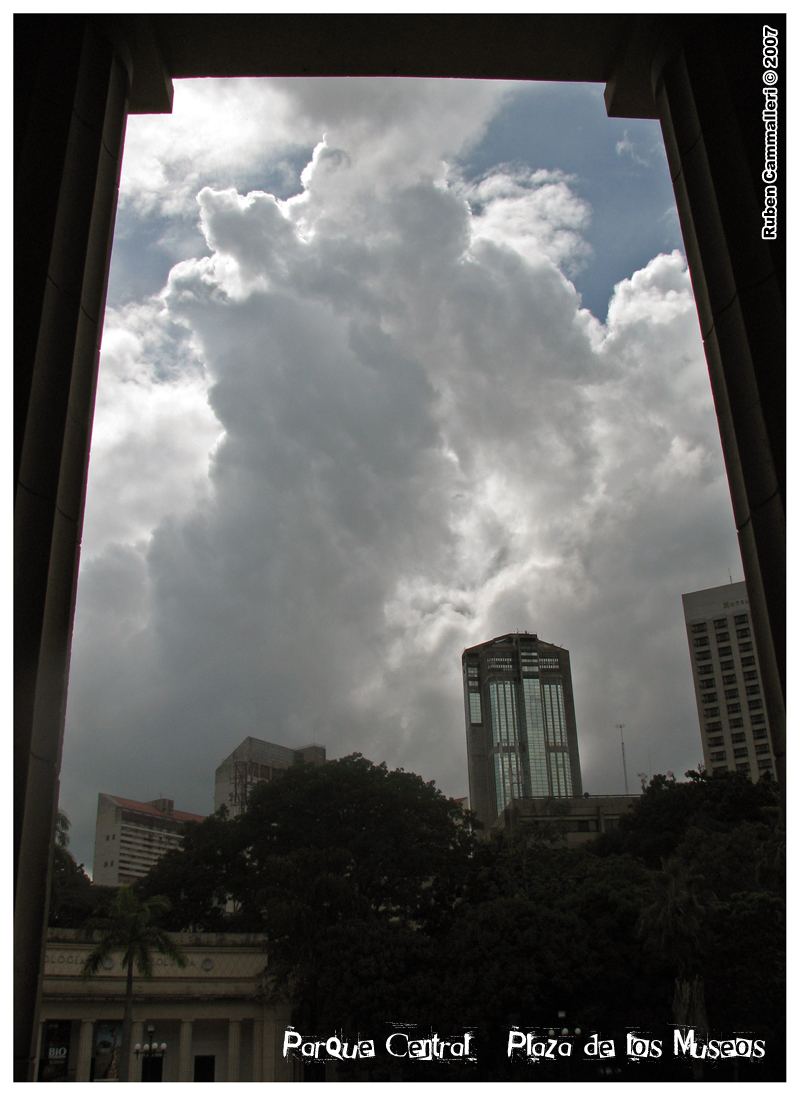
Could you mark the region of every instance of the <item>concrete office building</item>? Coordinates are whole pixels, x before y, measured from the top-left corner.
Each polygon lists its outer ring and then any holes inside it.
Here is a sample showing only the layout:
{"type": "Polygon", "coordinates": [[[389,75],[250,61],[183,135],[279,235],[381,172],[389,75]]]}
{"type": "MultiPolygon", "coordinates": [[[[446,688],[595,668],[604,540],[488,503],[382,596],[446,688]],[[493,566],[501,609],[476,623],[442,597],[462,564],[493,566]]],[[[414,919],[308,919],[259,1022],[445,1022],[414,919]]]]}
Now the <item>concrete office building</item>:
{"type": "Polygon", "coordinates": [[[326,747],[315,745],[302,747],[296,750],[248,736],[218,767],[215,773],[215,785],[214,806],[215,811],[224,805],[228,809],[230,816],[235,817],[244,811],[250,791],[256,782],[272,780],[276,774],[302,762],[321,766],[326,760],[326,747]]]}
{"type": "Polygon", "coordinates": [[[733,770],[748,772],[755,781],[765,772],[776,773],[758,658],[754,642],[746,583],[740,582],[682,595],[683,604],[706,769],[711,773],[733,770]]]}
{"type": "Polygon", "coordinates": [[[536,634],[526,633],[507,634],[463,651],[462,664],[471,808],[488,829],[512,800],[538,796],[565,798],[582,795],[582,788],[569,654],[566,649],[540,640],[536,634]]]}
{"type": "Polygon", "coordinates": [[[163,855],[172,848],[181,848],[183,828],[187,821],[202,822],[205,816],[174,810],[174,800],[161,798],[148,802],[140,802],[99,793],[98,800],[93,872],[93,882],[101,885],[118,886],[132,883],[144,877],[163,855]]]}

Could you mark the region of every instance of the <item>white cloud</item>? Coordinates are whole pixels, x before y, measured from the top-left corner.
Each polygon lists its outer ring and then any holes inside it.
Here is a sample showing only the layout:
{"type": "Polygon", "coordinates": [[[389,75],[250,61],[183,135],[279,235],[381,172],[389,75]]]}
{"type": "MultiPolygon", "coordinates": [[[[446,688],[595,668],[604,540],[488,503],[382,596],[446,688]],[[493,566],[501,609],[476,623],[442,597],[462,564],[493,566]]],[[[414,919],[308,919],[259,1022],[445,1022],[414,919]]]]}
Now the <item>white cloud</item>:
{"type": "Polygon", "coordinates": [[[501,91],[419,82],[339,82],[325,95],[321,83],[276,81],[257,103],[283,96],[281,109],[307,134],[326,124],[300,197],[284,202],[257,188],[241,194],[227,181],[197,187],[201,223],[211,254],[175,265],[161,297],[130,308],[107,323],[87,518],[88,561],[81,574],[65,760],[65,792],[108,790],[143,798],[169,792],[185,809],[209,810],[216,764],[248,733],[295,746],[316,739],[335,756],[353,750],[436,777],[452,795],[467,791],[460,675],[461,649],[504,631],[528,628],[571,649],[585,779],[592,791],[616,791],[617,747],[603,736],[620,718],[631,727],[631,764],[643,767],[635,738],[664,745],[663,769],[696,762],[697,739],[680,613],[680,593],[708,582],[721,551],[736,552],[729,503],[688,273],[680,254],[660,255],[616,287],[605,327],[584,311],[563,269],[580,259],[587,212],[563,175],[498,171],[469,191],[441,168],[450,150],[480,134],[501,91]],[[129,761],[154,751],[163,759],[156,769],[129,761]]]}

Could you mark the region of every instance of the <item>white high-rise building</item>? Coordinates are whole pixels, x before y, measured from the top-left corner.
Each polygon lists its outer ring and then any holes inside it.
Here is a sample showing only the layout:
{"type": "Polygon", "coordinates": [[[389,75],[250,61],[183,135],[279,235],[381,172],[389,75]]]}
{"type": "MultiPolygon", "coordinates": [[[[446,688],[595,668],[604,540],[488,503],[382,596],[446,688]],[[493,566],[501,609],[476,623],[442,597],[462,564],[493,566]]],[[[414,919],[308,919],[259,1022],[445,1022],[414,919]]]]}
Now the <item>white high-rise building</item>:
{"type": "Polygon", "coordinates": [[[776,773],[762,691],[760,672],[753,637],[746,583],[740,582],[682,595],[706,768],[711,773],[737,770],[748,773],[756,781],[763,772],[776,773]]]}
{"type": "Polygon", "coordinates": [[[181,847],[185,822],[202,822],[205,816],[174,810],[174,800],[161,798],[147,803],[99,793],[93,871],[93,883],[111,886],[130,884],[144,877],[163,855],[172,849],[181,847]]]}

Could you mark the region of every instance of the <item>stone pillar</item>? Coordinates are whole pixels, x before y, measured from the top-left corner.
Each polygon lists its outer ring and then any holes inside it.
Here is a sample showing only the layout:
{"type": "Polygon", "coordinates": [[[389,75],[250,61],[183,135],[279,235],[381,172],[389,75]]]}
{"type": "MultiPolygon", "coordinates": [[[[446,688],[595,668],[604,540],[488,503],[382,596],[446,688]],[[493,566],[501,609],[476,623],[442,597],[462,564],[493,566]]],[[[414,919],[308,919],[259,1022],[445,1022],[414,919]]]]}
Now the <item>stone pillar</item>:
{"type": "Polygon", "coordinates": [[[260,1082],[264,1080],[263,1071],[263,1014],[257,1013],[253,1020],[253,1082],[260,1082]]]}
{"type": "MultiPolygon", "coordinates": [[[[785,318],[780,247],[761,239],[763,188],[758,173],[763,165],[763,127],[757,153],[739,115],[753,104],[741,101],[739,68],[742,47],[752,53],[743,71],[756,70],[756,83],[743,89],[745,97],[760,103],[761,18],[752,16],[744,39],[727,39],[727,28],[717,20],[702,18],[664,66],[656,87],[656,99],[686,248],[719,425],[750,606],[750,616],[760,667],[778,780],[785,797],[785,352],[785,318]]],[[[785,165],[780,165],[780,216],[786,216],[785,165]]]]}
{"type": "Polygon", "coordinates": [[[179,1082],[190,1082],[194,1080],[193,1067],[192,1042],[192,1020],[181,1020],[179,1042],[179,1057],[178,1078],[179,1082]]]}
{"type": "Polygon", "coordinates": [[[227,1082],[238,1082],[240,1078],[241,1029],[241,1021],[237,1020],[230,1020],[228,1028],[227,1082]]]}
{"type": "Polygon", "coordinates": [[[88,1020],[82,1020],[80,1029],[78,1055],[75,1078],[76,1082],[89,1082],[90,1076],[95,1022],[92,1018],[88,1020]]]}
{"type": "Polygon", "coordinates": [[[94,394],[131,72],[113,46],[82,16],[49,25],[41,42],[36,76],[32,81],[16,174],[15,257],[16,298],[15,395],[15,652],[15,1079],[30,1079],[38,1010],[69,658],[94,394]]]}
{"type": "Polygon", "coordinates": [[[137,1056],[134,1052],[134,1047],[138,1042],[141,1046],[144,1041],[144,1021],[140,1020],[135,1020],[132,1025],[131,1041],[128,1078],[130,1082],[140,1082],[142,1071],[142,1054],[137,1056]]]}

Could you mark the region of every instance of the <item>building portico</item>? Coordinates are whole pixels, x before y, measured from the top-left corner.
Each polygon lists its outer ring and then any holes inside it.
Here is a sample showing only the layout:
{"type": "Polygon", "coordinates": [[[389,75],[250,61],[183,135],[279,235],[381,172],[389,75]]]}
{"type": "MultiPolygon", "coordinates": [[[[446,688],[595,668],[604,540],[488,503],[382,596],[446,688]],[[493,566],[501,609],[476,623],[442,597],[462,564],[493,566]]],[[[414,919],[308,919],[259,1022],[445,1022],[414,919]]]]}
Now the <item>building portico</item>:
{"type": "MultiPolygon", "coordinates": [[[[154,956],[152,979],[134,977],[132,1047],[152,1041],[166,1046],[153,1079],[172,1082],[202,1080],[227,1081],[293,1081],[292,1063],[281,1058],[283,1030],[289,1021],[289,1007],[268,1001],[266,937],[259,935],[227,934],[175,934],[174,938],[188,959],[183,970],[165,956],[154,956]]],[[[80,971],[92,945],[78,940],[73,930],[49,930],[45,961],[37,1078],[74,1081],[115,1080],[118,1072],[126,978],[116,953],[98,974],[84,980],[80,971]]],[[[130,1081],[141,1081],[146,1056],[131,1049],[130,1081]]]]}

